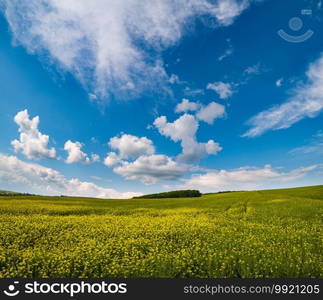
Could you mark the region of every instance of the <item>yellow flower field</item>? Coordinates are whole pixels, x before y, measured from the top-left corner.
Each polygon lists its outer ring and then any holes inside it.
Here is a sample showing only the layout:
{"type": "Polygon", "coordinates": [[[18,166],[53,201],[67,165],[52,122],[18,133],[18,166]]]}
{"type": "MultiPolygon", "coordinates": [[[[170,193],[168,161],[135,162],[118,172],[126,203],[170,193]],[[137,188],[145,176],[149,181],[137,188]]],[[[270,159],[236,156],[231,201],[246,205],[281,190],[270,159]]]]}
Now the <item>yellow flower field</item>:
{"type": "Polygon", "coordinates": [[[323,277],[322,231],[323,185],[307,188],[214,194],[205,195],[199,198],[161,199],[138,199],[120,200],[56,197],[24,196],[0,196],[0,277],[171,277],[300,277],[323,277]]]}

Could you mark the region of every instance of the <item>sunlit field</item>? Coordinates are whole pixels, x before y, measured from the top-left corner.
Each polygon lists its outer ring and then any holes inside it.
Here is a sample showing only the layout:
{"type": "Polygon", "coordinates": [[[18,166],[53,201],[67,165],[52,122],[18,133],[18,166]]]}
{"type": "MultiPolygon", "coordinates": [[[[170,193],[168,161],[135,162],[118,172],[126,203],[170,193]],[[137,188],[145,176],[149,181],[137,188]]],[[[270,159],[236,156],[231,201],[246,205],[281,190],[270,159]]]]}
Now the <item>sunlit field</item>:
{"type": "Polygon", "coordinates": [[[199,198],[113,200],[81,198],[28,196],[0,196],[0,277],[190,277],[323,277],[322,230],[323,186],[303,188],[247,192],[240,192],[205,195],[199,198]]]}

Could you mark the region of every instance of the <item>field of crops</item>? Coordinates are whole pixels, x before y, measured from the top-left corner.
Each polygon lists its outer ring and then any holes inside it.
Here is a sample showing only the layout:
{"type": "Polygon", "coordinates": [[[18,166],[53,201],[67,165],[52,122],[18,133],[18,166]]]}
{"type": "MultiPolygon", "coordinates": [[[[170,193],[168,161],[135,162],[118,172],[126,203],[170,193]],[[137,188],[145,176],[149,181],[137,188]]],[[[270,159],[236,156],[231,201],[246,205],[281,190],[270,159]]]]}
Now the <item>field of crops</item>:
{"type": "Polygon", "coordinates": [[[199,198],[113,200],[59,197],[15,196],[0,196],[0,277],[177,277],[323,277],[322,228],[323,186],[311,187],[294,189],[216,194],[205,195],[199,198]]]}

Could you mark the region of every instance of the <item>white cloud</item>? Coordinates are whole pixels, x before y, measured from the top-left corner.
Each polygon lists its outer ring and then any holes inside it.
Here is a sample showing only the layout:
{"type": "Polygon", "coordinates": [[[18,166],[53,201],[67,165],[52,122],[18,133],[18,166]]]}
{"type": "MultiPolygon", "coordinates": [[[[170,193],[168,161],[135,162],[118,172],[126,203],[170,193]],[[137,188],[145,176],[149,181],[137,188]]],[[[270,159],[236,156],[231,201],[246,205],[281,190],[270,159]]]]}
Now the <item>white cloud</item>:
{"type": "Polygon", "coordinates": [[[231,49],[227,49],[224,53],[224,54],[219,57],[218,60],[221,61],[226,58],[233,54],[233,49],[229,48],[231,49]]]}
{"type": "Polygon", "coordinates": [[[202,95],[204,94],[204,90],[203,89],[199,89],[191,88],[187,86],[186,86],[183,91],[186,96],[193,96],[202,95]]]}
{"type": "Polygon", "coordinates": [[[140,156],[139,158],[132,162],[123,161],[121,166],[115,167],[114,172],[124,177],[129,180],[138,180],[145,184],[153,184],[159,181],[164,180],[176,180],[182,176],[189,170],[189,167],[185,165],[177,163],[170,158],[164,155],[155,155],[148,155],[140,156]]]}
{"type": "Polygon", "coordinates": [[[88,96],[89,99],[94,102],[98,99],[97,95],[93,94],[94,93],[89,93],[88,96]]]}
{"type": "Polygon", "coordinates": [[[61,194],[73,196],[91,197],[110,198],[130,198],[139,194],[130,192],[122,193],[115,190],[99,186],[91,182],[80,181],[78,178],[68,179],[61,173],[53,169],[36,164],[23,162],[14,156],[7,156],[0,153],[0,184],[5,188],[32,193],[36,193],[48,195],[59,195],[61,194]]]}
{"type": "MultiPolygon", "coordinates": [[[[174,161],[169,156],[163,155],[155,154],[155,148],[151,140],[150,140],[145,137],[138,137],[126,134],[124,134],[120,137],[111,138],[108,144],[113,149],[117,150],[119,152],[109,152],[103,163],[109,167],[116,166],[112,169],[116,174],[120,175],[129,180],[137,180],[145,184],[153,184],[162,180],[175,180],[182,176],[189,168],[188,166],[174,161]]],[[[209,143],[209,151],[214,151],[214,146],[209,143]]]]}
{"type": "Polygon", "coordinates": [[[93,162],[99,162],[100,160],[100,156],[96,154],[91,154],[91,158],[93,162]]]}
{"type": "Polygon", "coordinates": [[[175,142],[180,141],[183,139],[194,138],[199,125],[197,121],[193,115],[188,114],[184,114],[179,118],[172,123],[168,123],[166,116],[162,116],[155,119],[154,124],[162,135],[169,137],[175,142]]]}
{"type": "Polygon", "coordinates": [[[209,83],[206,88],[214,91],[219,95],[220,99],[225,99],[230,98],[233,94],[234,92],[232,83],[227,83],[219,81],[220,82],[209,83]]]}
{"type": "Polygon", "coordinates": [[[221,0],[216,2],[216,4],[214,8],[214,13],[218,21],[221,25],[223,25],[227,26],[233,23],[234,19],[244,11],[248,6],[251,1],[245,0],[240,1],[232,0],[221,0]]]}
{"type": "Polygon", "coordinates": [[[283,83],[284,79],[282,78],[279,79],[275,82],[277,83],[275,83],[277,87],[281,87],[283,83]]]}
{"type": "MultiPolygon", "coordinates": [[[[68,164],[81,162],[86,164],[91,163],[91,160],[86,153],[84,153],[81,149],[83,145],[79,142],[73,142],[69,140],[64,144],[64,151],[65,149],[68,153],[68,156],[66,160],[66,164],[67,162],[68,164]]],[[[94,158],[97,159],[98,159],[97,155],[94,154],[94,158]]]]}
{"type": "Polygon", "coordinates": [[[180,84],[184,83],[184,82],[180,80],[179,76],[175,74],[171,74],[171,76],[170,76],[168,81],[170,82],[168,83],[175,84],[180,84]]]}
{"type": "Polygon", "coordinates": [[[192,115],[188,114],[184,114],[179,118],[172,123],[167,122],[166,116],[162,116],[154,120],[154,124],[160,133],[161,134],[167,137],[169,137],[175,142],[181,142],[182,149],[182,153],[178,156],[178,160],[182,162],[189,163],[196,162],[208,154],[217,154],[222,149],[219,144],[210,139],[207,143],[198,143],[196,139],[196,133],[198,129],[199,125],[198,120],[192,115]]]}
{"type": "Polygon", "coordinates": [[[315,134],[311,141],[311,142],[306,145],[299,147],[296,148],[290,151],[290,153],[295,154],[309,154],[313,155],[317,154],[321,155],[323,152],[323,132],[321,131],[319,131],[319,132],[315,134]]]}
{"type": "Polygon", "coordinates": [[[190,163],[198,162],[199,160],[205,156],[210,155],[215,155],[222,150],[222,147],[216,142],[212,140],[210,140],[206,143],[198,143],[195,139],[189,138],[184,138],[181,143],[182,147],[182,153],[178,156],[178,160],[179,162],[190,163]]]}
{"type": "Polygon", "coordinates": [[[29,118],[28,110],[24,110],[19,112],[18,112],[14,118],[14,120],[19,127],[19,131],[20,135],[19,140],[13,140],[11,143],[13,147],[15,152],[24,154],[28,159],[33,159],[37,160],[45,158],[56,159],[56,150],[53,148],[48,149],[49,136],[41,133],[38,129],[39,123],[39,116],[37,116],[32,119],[29,118]]]}
{"type": "Polygon", "coordinates": [[[105,164],[108,168],[109,167],[113,166],[121,162],[121,160],[119,156],[114,152],[110,152],[104,160],[104,166],[105,164]]]}
{"type": "Polygon", "coordinates": [[[173,188],[198,189],[203,192],[213,192],[229,190],[238,190],[255,189],[267,186],[271,183],[284,183],[302,178],[311,172],[322,167],[321,165],[314,165],[307,167],[295,169],[289,172],[280,172],[269,165],[267,165],[262,168],[248,167],[244,167],[232,170],[216,170],[203,174],[196,174],[186,180],[184,184],[179,186],[173,186],[173,188]]]}
{"type": "Polygon", "coordinates": [[[262,64],[258,63],[245,69],[244,73],[251,74],[259,74],[261,71],[261,65],[262,64]]]}
{"type": "Polygon", "coordinates": [[[215,119],[223,117],[225,114],[225,107],[222,105],[215,102],[212,102],[207,105],[208,106],[203,107],[198,111],[196,115],[197,119],[204,121],[209,124],[213,124],[215,119]]]}
{"type": "Polygon", "coordinates": [[[198,103],[189,101],[188,99],[183,98],[181,103],[177,104],[176,109],[175,107],[175,112],[178,113],[190,111],[194,111],[198,110],[201,105],[198,103]]]}
{"type": "Polygon", "coordinates": [[[307,117],[312,118],[316,117],[323,109],[323,56],[319,59],[311,64],[306,74],[307,76],[307,83],[298,86],[293,92],[293,96],[281,105],[277,105],[269,109],[259,113],[248,121],[251,127],[243,136],[246,137],[255,137],[261,135],[269,130],[277,130],[289,128],[295,123],[307,117]]]}
{"type": "Polygon", "coordinates": [[[138,137],[128,134],[124,134],[120,137],[115,137],[111,138],[108,144],[113,149],[119,151],[119,157],[123,159],[132,158],[136,158],[142,155],[150,155],[155,152],[155,148],[152,141],[145,137],[138,137]]]}
{"type": "Polygon", "coordinates": [[[185,33],[187,23],[199,17],[208,16],[213,19],[217,26],[228,26],[248,7],[250,0],[218,0],[214,1],[200,0],[143,0],[139,1],[129,0],[113,0],[109,1],[101,0],[86,1],[64,0],[33,0],[25,1],[23,6],[19,0],[2,0],[4,13],[14,37],[15,41],[26,47],[29,53],[38,53],[42,57],[49,56],[45,61],[55,63],[61,68],[73,74],[89,91],[89,95],[92,100],[105,97],[111,94],[116,94],[120,97],[136,96],[143,91],[168,80],[162,62],[157,61],[158,53],[177,43],[185,33]],[[140,47],[141,41],[146,47],[140,47]]]}
{"type": "Polygon", "coordinates": [[[232,55],[234,51],[233,50],[232,43],[231,45],[231,40],[229,39],[227,39],[228,47],[223,54],[219,57],[218,56],[218,61],[221,61],[228,57],[232,55]]]}

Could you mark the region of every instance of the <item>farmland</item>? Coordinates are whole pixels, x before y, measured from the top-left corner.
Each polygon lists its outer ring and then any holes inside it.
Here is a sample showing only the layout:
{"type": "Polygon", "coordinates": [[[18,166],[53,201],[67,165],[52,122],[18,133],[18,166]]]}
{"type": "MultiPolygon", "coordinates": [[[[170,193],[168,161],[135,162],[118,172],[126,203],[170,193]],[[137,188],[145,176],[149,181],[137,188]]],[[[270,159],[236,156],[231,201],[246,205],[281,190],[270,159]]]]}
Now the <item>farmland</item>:
{"type": "Polygon", "coordinates": [[[122,200],[14,195],[0,196],[0,277],[193,277],[323,277],[322,228],[323,186],[301,188],[274,190],[210,194],[195,198],[153,199],[136,199],[122,200]]]}

